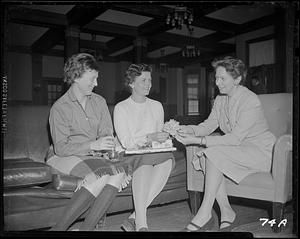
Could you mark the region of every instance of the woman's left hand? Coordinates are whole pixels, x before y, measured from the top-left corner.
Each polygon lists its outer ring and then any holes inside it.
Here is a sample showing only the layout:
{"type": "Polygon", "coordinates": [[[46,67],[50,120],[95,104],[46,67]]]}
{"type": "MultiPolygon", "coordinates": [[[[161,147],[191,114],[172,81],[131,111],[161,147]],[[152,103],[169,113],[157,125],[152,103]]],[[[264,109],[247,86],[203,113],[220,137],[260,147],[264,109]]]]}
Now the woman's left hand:
{"type": "Polygon", "coordinates": [[[176,141],[177,140],[183,144],[185,145],[196,144],[200,144],[200,138],[198,137],[193,136],[189,136],[183,137],[179,135],[176,135],[175,139],[176,137],[176,141]]]}

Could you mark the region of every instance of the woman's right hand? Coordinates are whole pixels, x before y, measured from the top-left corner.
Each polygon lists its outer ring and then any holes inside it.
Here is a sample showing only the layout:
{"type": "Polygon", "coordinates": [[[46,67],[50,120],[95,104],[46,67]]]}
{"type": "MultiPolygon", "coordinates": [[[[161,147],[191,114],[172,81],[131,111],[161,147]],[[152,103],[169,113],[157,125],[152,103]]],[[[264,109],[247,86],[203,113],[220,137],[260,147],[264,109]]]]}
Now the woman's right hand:
{"type": "Polygon", "coordinates": [[[115,147],[115,140],[113,136],[104,136],[106,137],[101,137],[95,141],[92,142],[90,146],[91,149],[94,150],[113,150],[115,147]]]}
{"type": "Polygon", "coordinates": [[[159,142],[165,142],[169,137],[169,133],[165,132],[157,132],[153,133],[147,135],[148,142],[156,141],[159,142]]]}
{"type": "Polygon", "coordinates": [[[180,136],[184,137],[194,135],[194,132],[191,126],[187,125],[179,125],[179,127],[177,131],[177,134],[180,136]]]}

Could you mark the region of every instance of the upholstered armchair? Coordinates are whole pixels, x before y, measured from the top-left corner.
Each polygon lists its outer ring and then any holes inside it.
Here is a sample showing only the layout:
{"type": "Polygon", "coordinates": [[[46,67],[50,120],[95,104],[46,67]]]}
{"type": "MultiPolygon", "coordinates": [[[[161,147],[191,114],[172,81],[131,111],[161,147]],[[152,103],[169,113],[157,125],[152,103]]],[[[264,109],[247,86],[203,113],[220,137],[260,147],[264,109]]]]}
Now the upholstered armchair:
{"type": "MultiPolygon", "coordinates": [[[[292,144],[292,94],[286,93],[277,93],[275,94],[267,94],[259,95],[264,111],[267,120],[271,131],[277,138],[277,140],[273,148],[272,167],[270,172],[256,173],[248,176],[238,184],[237,184],[226,177],[226,189],[229,196],[269,201],[272,203],[272,215],[269,217],[276,220],[276,224],[272,227],[275,232],[280,232],[282,227],[277,226],[283,218],[283,211],[285,203],[292,199],[292,144]]],[[[186,148],[187,156],[187,181],[192,213],[195,214],[200,206],[200,192],[203,192],[204,184],[204,176],[202,171],[196,171],[191,162],[196,155],[195,153],[200,149],[196,146],[189,146],[186,148]]]]}

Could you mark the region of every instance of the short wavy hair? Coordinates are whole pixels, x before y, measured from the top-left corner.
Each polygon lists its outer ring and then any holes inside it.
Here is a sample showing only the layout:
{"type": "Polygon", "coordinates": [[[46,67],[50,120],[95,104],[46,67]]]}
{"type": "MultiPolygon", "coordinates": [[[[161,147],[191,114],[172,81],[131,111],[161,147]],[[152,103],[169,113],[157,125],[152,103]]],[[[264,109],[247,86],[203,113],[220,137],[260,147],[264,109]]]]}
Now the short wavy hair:
{"type": "Polygon", "coordinates": [[[83,73],[87,71],[88,70],[94,70],[99,71],[99,66],[95,58],[91,55],[87,53],[79,53],[73,55],[69,58],[68,59],[65,64],[64,67],[63,81],[70,85],[73,84],[74,80],[81,77],[83,73]]]}
{"type": "Polygon", "coordinates": [[[143,71],[150,72],[151,74],[152,70],[152,67],[149,65],[142,63],[138,64],[131,64],[128,68],[125,74],[125,76],[124,83],[126,88],[131,92],[132,88],[131,90],[130,84],[133,83],[136,77],[141,75],[143,71]]]}
{"type": "Polygon", "coordinates": [[[222,58],[217,58],[213,60],[211,64],[215,70],[220,66],[224,67],[229,74],[235,79],[241,76],[241,80],[239,84],[243,86],[246,82],[247,72],[247,68],[243,61],[237,58],[230,56],[226,56],[222,58]]]}

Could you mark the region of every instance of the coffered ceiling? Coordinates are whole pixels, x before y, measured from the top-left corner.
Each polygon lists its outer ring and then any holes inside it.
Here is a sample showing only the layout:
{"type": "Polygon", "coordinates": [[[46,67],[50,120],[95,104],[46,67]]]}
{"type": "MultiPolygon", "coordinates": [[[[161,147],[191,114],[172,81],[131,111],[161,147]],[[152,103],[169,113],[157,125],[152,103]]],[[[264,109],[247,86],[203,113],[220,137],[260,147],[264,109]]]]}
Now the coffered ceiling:
{"type": "Polygon", "coordinates": [[[87,50],[100,52],[104,61],[134,61],[134,40],[140,36],[147,38],[147,56],[145,61],[149,63],[158,62],[166,62],[175,66],[187,65],[197,62],[205,62],[216,56],[235,52],[235,40],[238,35],[272,25],[276,22],[281,6],[273,2],[228,2],[200,1],[196,3],[184,2],[184,6],[188,7],[193,11],[194,17],[192,24],[194,31],[193,38],[197,46],[201,51],[200,57],[193,59],[187,59],[182,57],[181,49],[191,40],[185,25],[181,30],[173,28],[166,24],[166,16],[179,3],[165,5],[154,2],[139,2],[127,3],[109,2],[80,3],[73,5],[55,3],[41,4],[36,3],[28,4],[13,4],[7,5],[6,38],[6,42],[10,51],[26,52],[30,53],[34,52],[43,54],[63,56],[64,50],[65,28],[70,25],[76,25],[80,27],[80,45],[81,51],[87,50]],[[165,56],[161,55],[163,48],[165,56]],[[91,37],[96,34],[96,38],[91,37]]]}

